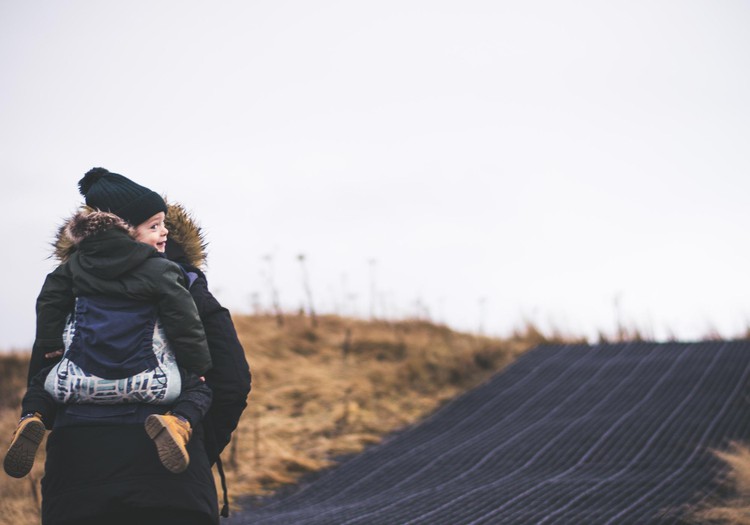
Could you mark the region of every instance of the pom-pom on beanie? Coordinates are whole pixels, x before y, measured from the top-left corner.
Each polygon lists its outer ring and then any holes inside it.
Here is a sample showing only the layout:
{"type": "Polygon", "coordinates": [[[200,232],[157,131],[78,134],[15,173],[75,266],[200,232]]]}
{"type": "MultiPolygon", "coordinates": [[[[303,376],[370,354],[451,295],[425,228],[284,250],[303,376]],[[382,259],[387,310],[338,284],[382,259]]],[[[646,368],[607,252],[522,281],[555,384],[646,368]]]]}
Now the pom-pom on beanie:
{"type": "Polygon", "coordinates": [[[167,207],[163,198],[155,192],[130,180],[122,175],[110,172],[103,168],[97,167],[88,171],[78,183],[80,192],[85,198],[86,206],[113,213],[126,221],[133,226],[137,226],[157,213],[167,211],[167,207]]]}

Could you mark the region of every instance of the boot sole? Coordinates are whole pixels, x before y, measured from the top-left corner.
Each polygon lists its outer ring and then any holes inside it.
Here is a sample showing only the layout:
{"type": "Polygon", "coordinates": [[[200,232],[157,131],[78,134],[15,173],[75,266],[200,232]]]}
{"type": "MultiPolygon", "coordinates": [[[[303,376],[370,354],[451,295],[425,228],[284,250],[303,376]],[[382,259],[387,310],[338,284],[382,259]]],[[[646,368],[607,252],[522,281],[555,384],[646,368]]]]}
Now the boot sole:
{"type": "Polygon", "coordinates": [[[145,426],[146,431],[149,436],[154,442],[156,446],[159,458],[163,466],[173,473],[180,473],[186,470],[189,464],[189,456],[185,447],[180,444],[181,438],[172,432],[159,416],[155,415],[151,415],[146,419],[145,426]]]}
{"type": "Polygon", "coordinates": [[[44,424],[40,421],[32,421],[25,425],[13,441],[9,448],[4,460],[4,470],[10,476],[16,478],[21,478],[27,475],[31,470],[33,466],[36,453],[45,433],[45,429],[44,424]]]}

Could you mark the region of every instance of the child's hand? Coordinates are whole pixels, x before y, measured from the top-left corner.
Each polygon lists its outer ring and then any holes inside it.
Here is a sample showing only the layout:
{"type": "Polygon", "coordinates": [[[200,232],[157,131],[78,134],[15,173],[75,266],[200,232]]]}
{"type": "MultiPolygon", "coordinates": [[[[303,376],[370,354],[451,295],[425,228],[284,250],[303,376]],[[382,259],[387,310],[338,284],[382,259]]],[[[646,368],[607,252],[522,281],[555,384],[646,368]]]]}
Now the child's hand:
{"type": "Polygon", "coordinates": [[[45,354],[45,358],[50,359],[52,359],[56,357],[62,356],[64,352],[63,349],[61,349],[51,352],[45,354]]]}

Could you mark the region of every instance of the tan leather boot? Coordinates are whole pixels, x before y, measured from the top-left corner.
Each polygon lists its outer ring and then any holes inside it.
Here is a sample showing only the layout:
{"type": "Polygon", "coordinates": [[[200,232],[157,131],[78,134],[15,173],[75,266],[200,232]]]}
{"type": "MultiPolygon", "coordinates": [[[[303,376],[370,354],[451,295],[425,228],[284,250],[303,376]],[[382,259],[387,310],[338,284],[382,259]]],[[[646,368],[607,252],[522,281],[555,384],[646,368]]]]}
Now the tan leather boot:
{"type": "Polygon", "coordinates": [[[20,420],[17,428],[13,435],[9,448],[4,460],[4,469],[7,474],[15,478],[20,478],[25,476],[29,473],[33,466],[36,453],[45,433],[45,427],[39,413],[25,416],[20,420]]]}
{"type": "Polygon", "coordinates": [[[168,413],[164,415],[149,415],[145,422],[145,429],[150,438],[155,442],[160,461],[170,472],[179,473],[187,469],[190,461],[186,446],[190,439],[192,430],[188,421],[180,417],[168,413]]]}

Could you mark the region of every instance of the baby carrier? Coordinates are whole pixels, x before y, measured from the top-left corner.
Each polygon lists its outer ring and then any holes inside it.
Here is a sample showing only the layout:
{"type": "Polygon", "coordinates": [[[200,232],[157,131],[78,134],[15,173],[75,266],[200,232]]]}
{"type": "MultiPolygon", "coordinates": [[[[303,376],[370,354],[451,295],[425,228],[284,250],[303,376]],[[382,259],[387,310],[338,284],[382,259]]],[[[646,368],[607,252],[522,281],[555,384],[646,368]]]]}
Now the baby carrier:
{"type": "Polygon", "coordinates": [[[170,404],[176,400],[181,390],[181,378],[175,357],[157,317],[156,306],[152,303],[126,298],[116,298],[100,296],[81,296],[76,298],[74,312],[69,316],[63,335],[65,348],[62,360],[50,370],[45,382],[45,388],[59,404],[112,404],[133,403],[170,404]]]}

